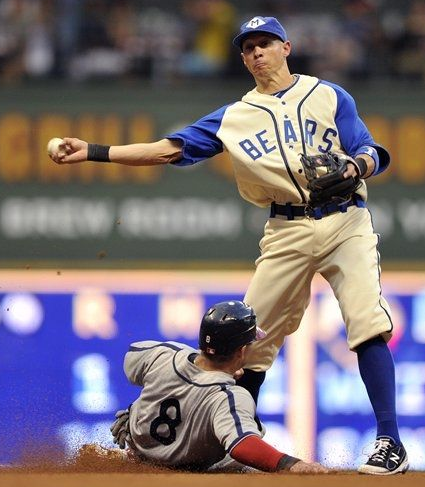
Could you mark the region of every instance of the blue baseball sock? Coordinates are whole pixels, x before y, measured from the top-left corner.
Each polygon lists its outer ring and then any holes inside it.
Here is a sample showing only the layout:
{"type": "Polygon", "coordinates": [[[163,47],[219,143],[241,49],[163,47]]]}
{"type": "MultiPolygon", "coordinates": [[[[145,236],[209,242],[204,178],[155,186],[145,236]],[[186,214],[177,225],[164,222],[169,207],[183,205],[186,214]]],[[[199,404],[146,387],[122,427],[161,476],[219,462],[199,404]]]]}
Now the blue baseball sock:
{"type": "Polygon", "coordinates": [[[260,388],[265,379],[266,372],[258,372],[248,369],[244,369],[244,374],[236,382],[236,384],[248,390],[252,396],[257,405],[260,388]]]}
{"type": "Polygon", "coordinates": [[[390,436],[397,444],[401,443],[399,435],[396,415],[395,386],[395,369],[392,354],[383,338],[379,336],[363,343],[356,348],[358,359],[358,363],[361,377],[364,383],[371,403],[374,411],[377,423],[377,437],[382,436],[390,436]]]}

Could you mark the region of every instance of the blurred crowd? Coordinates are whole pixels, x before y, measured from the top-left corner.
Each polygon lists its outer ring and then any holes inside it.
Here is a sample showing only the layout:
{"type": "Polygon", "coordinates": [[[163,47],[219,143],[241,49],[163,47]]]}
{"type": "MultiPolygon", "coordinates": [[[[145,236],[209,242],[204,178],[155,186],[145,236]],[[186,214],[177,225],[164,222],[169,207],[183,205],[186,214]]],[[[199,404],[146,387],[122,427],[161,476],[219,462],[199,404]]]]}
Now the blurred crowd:
{"type": "Polygon", "coordinates": [[[396,2],[385,0],[344,0],[329,3],[329,10],[317,9],[317,2],[304,0],[263,0],[259,1],[203,0],[0,0],[0,83],[7,83],[38,79],[67,79],[77,81],[118,78],[148,79],[155,83],[168,84],[196,77],[239,77],[244,71],[237,50],[231,44],[231,40],[237,31],[241,22],[257,15],[274,15],[283,23],[293,44],[293,50],[289,63],[293,72],[310,74],[337,82],[365,80],[398,79],[424,83],[425,79],[425,0],[407,0],[396,2]]]}

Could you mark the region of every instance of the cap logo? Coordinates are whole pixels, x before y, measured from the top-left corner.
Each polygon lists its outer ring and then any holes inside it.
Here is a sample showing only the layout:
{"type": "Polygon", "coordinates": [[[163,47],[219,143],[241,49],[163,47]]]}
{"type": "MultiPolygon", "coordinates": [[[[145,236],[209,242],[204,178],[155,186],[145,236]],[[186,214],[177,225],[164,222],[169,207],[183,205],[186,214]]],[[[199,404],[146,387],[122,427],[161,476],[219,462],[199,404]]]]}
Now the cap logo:
{"type": "Polygon", "coordinates": [[[208,335],[207,334],[205,341],[207,342],[205,343],[210,343],[211,339],[212,338],[208,335]]]}
{"type": "Polygon", "coordinates": [[[255,29],[267,23],[262,19],[258,17],[255,17],[249,21],[246,26],[246,28],[250,28],[255,29]]]}

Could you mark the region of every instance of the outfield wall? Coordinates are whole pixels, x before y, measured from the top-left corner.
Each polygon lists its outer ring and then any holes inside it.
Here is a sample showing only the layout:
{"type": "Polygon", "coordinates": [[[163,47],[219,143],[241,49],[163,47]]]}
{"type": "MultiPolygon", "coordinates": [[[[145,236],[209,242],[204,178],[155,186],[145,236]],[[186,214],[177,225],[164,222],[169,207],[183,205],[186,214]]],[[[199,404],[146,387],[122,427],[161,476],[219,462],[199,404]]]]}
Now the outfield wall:
{"type": "MultiPolygon", "coordinates": [[[[240,199],[234,183],[231,165],[225,154],[190,168],[162,167],[134,168],[96,163],[68,166],[56,166],[46,156],[45,145],[52,136],[73,135],[101,143],[117,144],[155,140],[213,110],[236,99],[249,88],[249,84],[233,84],[226,88],[197,85],[190,91],[186,88],[161,89],[143,85],[37,85],[3,89],[0,96],[0,267],[55,266],[59,261],[63,266],[108,267],[143,267],[146,263],[175,262],[186,265],[190,262],[212,261],[227,264],[238,261],[247,267],[258,254],[258,243],[268,211],[257,208],[240,199]]],[[[424,257],[425,227],[425,91],[383,85],[380,89],[350,90],[356,95],[359,109],[375,138],[388,148],[393,156],[389,171],[369,181],[369,204],[377,233],[381,234],[381,251],[384,263],[398,262],[414,268],[424,257]]]]}

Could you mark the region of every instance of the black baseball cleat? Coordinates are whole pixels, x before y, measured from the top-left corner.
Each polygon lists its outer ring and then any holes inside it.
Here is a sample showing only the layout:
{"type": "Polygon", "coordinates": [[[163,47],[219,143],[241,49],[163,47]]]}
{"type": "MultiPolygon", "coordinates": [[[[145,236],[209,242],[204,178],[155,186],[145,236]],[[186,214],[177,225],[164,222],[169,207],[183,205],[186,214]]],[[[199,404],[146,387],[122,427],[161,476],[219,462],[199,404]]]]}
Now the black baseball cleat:
{"type": "Polygon", "coordinates": [[[358,472],[363,474],[382,475],[390,475],[400,473],[405,473],[409,467],[408,459],[406,451],[402,444],[396,445],[392,438],[383,436],[376,439],[375,448],[367,462],[358,468],[358,472]]]}

